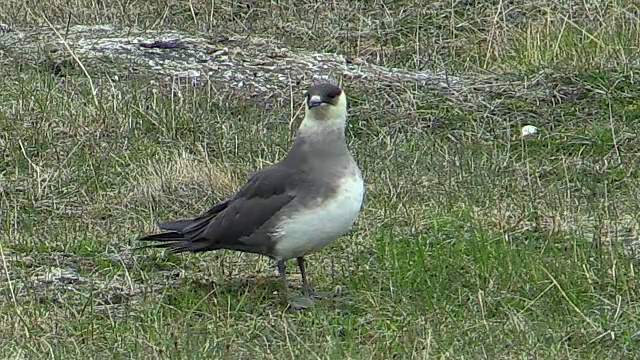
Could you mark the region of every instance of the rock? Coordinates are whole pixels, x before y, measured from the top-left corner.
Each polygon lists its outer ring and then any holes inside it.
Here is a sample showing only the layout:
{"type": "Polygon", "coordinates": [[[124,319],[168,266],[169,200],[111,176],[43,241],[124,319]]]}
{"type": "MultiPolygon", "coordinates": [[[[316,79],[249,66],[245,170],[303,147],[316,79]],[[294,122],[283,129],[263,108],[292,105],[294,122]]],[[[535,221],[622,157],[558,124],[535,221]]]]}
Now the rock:
{"type": "Polygon", "coordinates": [[[531,136],[536,135],[538,131],[536,127],[532,125],[526,125],[522,127],[521,132],[521,136],[523,137],[527,137],[531,136]]]}
{"type": "Polygon", "coordinates": [[[174,76],[192,78],[197,73],[200,81],[209,81],[222,90],[236,91],[240,95],[263,100],[276,97],[289,98],[291,89],[301,91],[308,86],[309,80],[315,74],[329,75],[372,88],[385,87],[427,86],[445,91],[460,92],[464,85],[461,79],[444,74],[425,72],[414,72],[402,69],[388,68],[334,53],[318,53],[289,48],[278,40],[241,36],[212,39],[203,34],[190,34],[178,31],[151,31],[120,29],[107,25],[90,26],[73,26],[68,29],[57,28],[58,32],[65,34],[66,45],[53,29],[45,27],[22,31],[14,31],[0,36],[0,58],[27,63],[42,63],[41,69],[59,76],[70,76],[74,70],[80,76],[85,76],[76,65],[77,61],[69,52],[68,47],[87,70],[92,77],[101,77],[104,73],[121,78],[125,75],[150,74],[170,81],[174,76]],[[68,64],[65,71],[60,71],[60,67],[51,64],[68,64]],[[58,52],[44,51],[48,48],[58,48],[58,52]]]}

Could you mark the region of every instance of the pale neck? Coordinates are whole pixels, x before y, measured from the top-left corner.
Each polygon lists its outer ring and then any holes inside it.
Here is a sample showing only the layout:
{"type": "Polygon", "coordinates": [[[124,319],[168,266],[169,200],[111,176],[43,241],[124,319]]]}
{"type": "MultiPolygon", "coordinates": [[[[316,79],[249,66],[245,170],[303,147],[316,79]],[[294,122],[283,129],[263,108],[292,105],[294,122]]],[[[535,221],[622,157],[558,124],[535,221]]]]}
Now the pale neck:
{"type": "Polygon", "coordinates": [[[309,159],[323,159],[341,157],[351,157],[350,153],[347,147],[345,134],[346,122],[334,121],[327,120],[321,121],[305,118],[298,129],[294,143],[287,156],[287,160],[294,161],[298,164],[303,164],[309,162],[309,159]]]}
{"type": "Polygon", "coordinates": [[[311,117],[305,117],[297,131],[297,136],[304,137],[310,139],[318,139],[318,140],[330,138],[339,139],[344,139],[346,127],[346,119],[337,120],[335,119],[318,119],[311,117]]]}

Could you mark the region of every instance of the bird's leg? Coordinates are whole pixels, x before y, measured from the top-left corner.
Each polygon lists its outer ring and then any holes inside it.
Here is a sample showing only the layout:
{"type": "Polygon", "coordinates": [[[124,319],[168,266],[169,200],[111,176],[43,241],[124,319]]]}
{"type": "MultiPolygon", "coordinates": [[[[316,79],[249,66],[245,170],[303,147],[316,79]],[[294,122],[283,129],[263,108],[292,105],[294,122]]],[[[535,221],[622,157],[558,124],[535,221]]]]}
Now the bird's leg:
{"type": "Polygon", "coordinates": [[[281,279],[283,287],[283,292],[285,299],[286,300],[287,300],[288,294],[288,285],[286,277],[286,265],[284,261],[280,260],[281,261],[277,261],[277,265],[280,279],[281,279]]]}
{"type": "Polygon", "coordinates": [[[320,299],[325,298],[329,298],[339,296],[337,292],[315,292],[310,286],[306,276],[305,265],[304,267],[305,259],[302,257],[298,257],[297,260],[299,269],[300,269],[303,286],[303,291],[305,296],[311,298],[318,298],[320,299]]]}
{"type": "Polygon", "coordinates": [[[300,270],[301,274],[303,290],[304,295],[308,297],[310,297],[313,295],[313,291],[309,285],[306,275],[304,263],[305,261],[303,257],[298,257],[297,260],[298,266],[300,270]]]}
{"type": "Polygon", "coordinates": [[[294,297],[290,297],[289,292],[288,285],[286,277],[286,265],[283,259],[277,262],[279,274],[284,287],[283,292],[284,298],[286,302],[288,302],[291,307],[296,310],[300,310],[312,307],[313,306],[313,302],[311,298],[307,296],[301,297],[300,296],[294,297]]]}

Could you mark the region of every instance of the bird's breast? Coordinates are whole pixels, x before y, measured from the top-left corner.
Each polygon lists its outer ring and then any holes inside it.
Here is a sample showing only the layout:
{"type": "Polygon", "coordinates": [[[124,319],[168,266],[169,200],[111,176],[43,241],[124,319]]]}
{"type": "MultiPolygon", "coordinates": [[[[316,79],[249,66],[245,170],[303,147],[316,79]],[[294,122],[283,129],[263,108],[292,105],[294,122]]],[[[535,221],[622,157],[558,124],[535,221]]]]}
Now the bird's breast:
{"type": "Polygon", "coordinates": [[[318,250],[328,245],[334,240],[346,233],[355,221],[361,209],[364,195],[364,183],[359,170],[341,179],[337,188],[330,197],[310,202],[308,206],[300,205],[299,209],[293,210],[284,216],[272,235],[276,243],[275,252],[277,257],[283,260],[303,256],[318,250]]]}

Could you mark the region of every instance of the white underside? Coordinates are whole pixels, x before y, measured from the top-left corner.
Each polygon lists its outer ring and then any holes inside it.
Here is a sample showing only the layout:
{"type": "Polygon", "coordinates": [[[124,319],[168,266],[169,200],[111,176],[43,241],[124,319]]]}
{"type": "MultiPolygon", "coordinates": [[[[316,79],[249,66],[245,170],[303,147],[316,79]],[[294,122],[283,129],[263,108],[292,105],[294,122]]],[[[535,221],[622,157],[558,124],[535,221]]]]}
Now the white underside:
{"type": "Polygon", "coordinates": [[[274,234],[278,240],[275,250],[278,260],[285,260],[302,256],[312,253],[326,246],[347,232],[355,221],[361,209],[364,193],[364,183],[359,170],[356,175],[344,178],[339,189],[333,198],[324,201],[317,207],[310,207],[283,221],[276,229],[274,234]]]}

